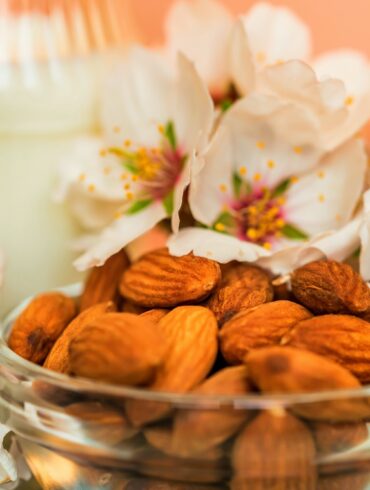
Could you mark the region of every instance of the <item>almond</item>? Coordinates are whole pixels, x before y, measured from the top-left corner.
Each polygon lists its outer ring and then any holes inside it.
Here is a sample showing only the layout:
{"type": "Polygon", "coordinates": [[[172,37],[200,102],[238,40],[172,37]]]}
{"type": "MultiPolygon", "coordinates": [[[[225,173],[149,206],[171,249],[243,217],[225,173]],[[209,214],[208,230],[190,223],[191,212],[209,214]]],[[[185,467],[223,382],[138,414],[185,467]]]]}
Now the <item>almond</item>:
{"type": "Polygon", "coordinates": [[[224,357],[229,364],[242,364],[249,351],[253,349],[279,344],[281,339],[295,324],[312,316],[308,310],[298,304],[288,301],[277,301],[268,303],[243,311],[236,315],[223,326],[220,332],[220,345],[221,351],[224,357]]]}
{"type": "Polygon", "coordinates": [[[11,331],[8,343],[10,348],[20,356],[32,362],[42,364],[53,345],[76,314],[76,306],[74,301],[63,294],[56,292],[51,292],[40,295],[33,299],[16,320],[11,331]]]}
{"type": "Polygon", "coordinates": [[[366,424],[361,421],[357,422],[345,422],[339,423],[315,422],[311,422],[311,428],[315,441],[318,454],[321,456],[335,455],[340,452],[349,450],[366,441],[368,437],[368,430],[366,424]]]}
{"type": "Polygon", "coordinates": [[[109,301],[117,302],[119,295],[119,284],[123,273],[128,267],[130,262],[125,250],[121,250],[121,251],[110,257],[103,266],[92,268],[85,283],[85,287],[81,297],[80,306],[80,310],[82,311],[94,305],[109,301]]]}
{"type": "Polygon", "coordinates": [[[316,353],[333,360],[347,369],[364,384],[370,383],[370,323],[353,316],[341,315],[325,315],[323,316],[315,317],[297,324],[293,328],[283,339],[283,343],[297,348],[309,350],[316,353]]]}
{"type": "MultiPolygon", "coordinates": [[[[311,352],[289,347],[274,346],[252,351],[247,358],[247,366],[252,380],[263,393],[276,394],[287,394],[316,393],[334,390],[357,389],[361,387],[359,381],[346,369],[332,361],[311,352]]],[[[370,408],[366,400],[359,398],[346,399],[341,393],[336,397],[331,394],[327,396],[327,400],[317,401],[298,403],[294,406],[294,412],[306,418],[316,420],[339,421],[356,420],[368,417],[370,413],[370,408]]]]}
{"type": "Polygon", "coordinates": [[[169,312],[169,310],[161,309],[153,309],[145,312],[141,314],[141,317],[148,319],[151,321],[156,324],[166,316],[169,312]]]}
{"type": "Polygon", "coordinates": [[[220,266],[214,261],[192,255],[192,254],[180,257],[171,256],[167,249],[160,249],[145,255],[132,265],[124,274],[120,286],[122,296],[136,304],[149,308],[169,308],[188,303],[199,303],[211,294],[218,284],[221,276],[220,266]]]}
{"type": "Polygon", "coordinates": [[[110,302],[105,302],[91,307],[79,314],[67,327],[55,343],[45,361],[44,366],[45,368],[62,373],[71,374],[71,369],[69,357],[69,345],[72,339],[78,337],[85,326],[99,317],[109,312],[113,312],[115,309],[114,303],[110,302]]]}
{"type": "Polygon", "coordinates": [[[80,427],[73,426],[74,431],[78,430],[87,438],[100,443],[111,445],[115,445],[136,435],[138,431],[131,427],[123,413],[114,407],[98,402],[80,402],[68,406],[65,410],[67,414],[73,417],[80,427]]]}
{"type": "MultiPolygon", "coordinates": [[[[178,411],[174,417],[171,447],[175,454],[184,457],[194,456],[199,453],[206,453],[224,442],[237,432],[242,425],[252,416],[252,411],[239,409],[227,403],[221,404],[208,410],[204,407],[200,410],[183,409],[178,411]]],[[[225,368],[205,381],[191,392],[196,395],[202,395],[241,396],[246,395],[252,391],[247,370],[245,366],[225,368]]]]}
{"type": "MultiPolygon", "coordinates": [[[[217,355],[217,337],[218,331],[216,319],[209,309],[199,306],[183,306],[175,309],[169,313],[159,322],[158,327],[165,340],[166,348],[166,354],[163,363],[157,371],[154,381],[150,386],[150,390],[178,393],[186,393],[203,381],[211,369],[217,355]]],[[[140,426],[146,423],[157,420],[166,416],[170,408],[167,403],[159,402],[129,400],[126,405],[127,414],[134,426],[140,426]]]]}
{"type": "Polygon", "coordinates": [[[329,476],[320,476],[318,483],[317,490],[367,490],[369,481],[369,473],[344,473],[340,474],[337,468],[337,474],[329,476]]]}
{"type": "Polygon", "coordinates": [[[258,267],[247,264],[239,264],[227,269],[223,274],[221,284],[208,301],[207,305],[214,313],[220,325],[242,310],[272,301],[273,297],[273,291],[269,276],[265,271],[258,267]]]}
{"type": "Polygon", "coordinates": [[[157,371],[162,363],[165,352],[163,338],[157,326],[145,318],[127,313],[108,313],[94,320],[83,328],[78,337],[72,339],[69,346],[70,363],[72,372],[78,376],[113,383],[132,386],[149,384],[155,378],[157,371]]]}
{"type": "Polygon", "coordinates": [[[292,278],[292,290],[294,295],[298,301],[311,310],[317,313],[347,313],[358,314],[365,313],[370,307],[370,290],[359,274],[349,265],[329,260],[323,260],[310,263],[294,271],[292,278]]]}
{"type": "Polygon", "coordinates": [[[254,488],[263,490],[273,489],[286,490],[290,489],[305,490],[316,490],[315,449],[313,439],[307,427],[298,419],[281,409],[274,411],[265,411],[255,418],[241,433],[236,440],[232,456],[233,460],[234,476],[231,487],[234,490],[248,490],[254,488]]]}
{"type": "MultiPolygon", "coordinates": [[[[151,479],[145,478],[130,477],[125,480],[120,479],[120,490],[190,490],[189,486],[190,485],[186,483],[151,479]]],[[[221,487],[198,484],[191,484],[191,490],[222,490],[221,487]]]]}

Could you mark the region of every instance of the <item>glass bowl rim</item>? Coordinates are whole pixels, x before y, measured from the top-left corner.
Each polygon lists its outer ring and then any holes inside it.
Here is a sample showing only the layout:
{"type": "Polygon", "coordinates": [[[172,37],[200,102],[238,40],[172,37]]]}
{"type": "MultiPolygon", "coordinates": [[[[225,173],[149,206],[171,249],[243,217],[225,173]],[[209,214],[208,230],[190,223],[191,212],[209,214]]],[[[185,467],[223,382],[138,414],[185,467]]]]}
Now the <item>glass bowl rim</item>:
{"type": "MultiPolygon", "coordinates": [[[[151,391],[145,388],[121,386],[67,375],[49,370],[22,358],[9,348],[6,340],[7,334],[12,323],[17,316],[31,300],[35,296],[31,296],[22,302],[6,316],[4,320],[0,322],[0,377],[4,368],[8,368],[13,373],[20,377],[27,377],[33,381],[44,382],[56,388],[83,393],[98,393],[105,396],[118,397],[174,404],[181,406],[198,406],[204,409],[204,405],[218,406],[231,404],[238,408],[276,408],[276,406],[289,406],[295,404],[300,404],[333,401],[342,399],[370,397],[370,385],[349,389],[332,390],[317,392],[304,392],[293,394],[265,394],[253,393],[246,395],[218,395],[151,391]]],[[[75,298],[79,295],[82,289],[81,283],[53,289],[75,298]]]]}

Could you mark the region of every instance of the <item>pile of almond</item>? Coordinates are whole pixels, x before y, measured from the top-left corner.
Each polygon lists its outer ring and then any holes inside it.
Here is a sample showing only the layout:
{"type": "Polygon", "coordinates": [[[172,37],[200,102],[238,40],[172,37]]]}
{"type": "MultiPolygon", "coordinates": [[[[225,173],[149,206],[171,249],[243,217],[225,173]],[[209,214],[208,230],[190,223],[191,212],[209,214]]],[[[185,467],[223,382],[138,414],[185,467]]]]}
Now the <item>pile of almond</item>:
{"type": "Polygon", "coordinates": [[[348,472],[366,468],[365,461],[341,464],[345,475],[333,477],[333,464],[326,458],[360,445],[369,438],[366,423],[370,416],[370,401],[356,390],[370,381],[370,289],[350,265],[327,260],[312,262],[294,271],[288,284],[277,286],[268,272],[251,264],[233,263],[222,265],[210,260],[193,256],[172,257],[165,248],[149,253],[131,265],[124,250],[110,258],[104,266],[91,271],[81,297],[77,301],[58,292],[43,293],[29,304],[14,323],[9,338],[9,347],[24,358],[61,373],[124,386],[145,388],[149,391],[198,395],[202,400],[197,406],[191,401],[180,409],[166,398],[155,400],[148,396],[127,398],[123,403],[96,398],[89,401],[61,400],[66,412],[82,421],[94,431],[93,436],[115,446],[140,437],[153,452],[143,452],[139,471],[151,477],[206,484],[230,481],[233,489],[306,489],[365,488],[367,480],[356,477],[357,486],[348,480],[348,472]],[[324,396],[300,403],[298,396],[289,404],[279,395],[326,392],[333,391],[332,397],[324,396]],[[266,405],[258,393],[276,395],[276,404],[266,405]],[[353,389],[356,394],[351,397],[334,391],[353,389]],[[253,394],[253,403],[243,404],[242,397],[253,394]],[[161,463],[153,464],[153,453],[161,463]],[[337,478],[344,478],[346,487],[337,478]]]}

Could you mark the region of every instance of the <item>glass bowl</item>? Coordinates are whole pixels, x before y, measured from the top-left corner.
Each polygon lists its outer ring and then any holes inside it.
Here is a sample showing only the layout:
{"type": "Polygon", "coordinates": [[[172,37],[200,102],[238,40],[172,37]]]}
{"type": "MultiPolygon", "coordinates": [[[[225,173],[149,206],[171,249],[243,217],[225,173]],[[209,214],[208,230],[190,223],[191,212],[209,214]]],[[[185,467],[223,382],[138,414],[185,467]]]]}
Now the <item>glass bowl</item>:
{"type": "MultiPolygon", "coordinates": [[[[8,348],[6,341],[13,320],[25,306],[25,301],[2,324],[0,336],[0,421],[16,434],[24,456],[36,479],[44,489],[145,489],[170,490],[231,488],[237,490],[363,490],[370,487],[370,442],[366,413],[357,411],[358,404],[369,404],[370,421],[370,388],[284,396],[263,396],[256,394],[240,397],[166,393],[109,385],[66,376],[49,371],[22,359],[8,348]],[[127,414],[160,414],[159,419],[136,429],[129,424],[127,414]]],[[[75,285],[61,290],[77,298],[81,286],[75,285]]]]}

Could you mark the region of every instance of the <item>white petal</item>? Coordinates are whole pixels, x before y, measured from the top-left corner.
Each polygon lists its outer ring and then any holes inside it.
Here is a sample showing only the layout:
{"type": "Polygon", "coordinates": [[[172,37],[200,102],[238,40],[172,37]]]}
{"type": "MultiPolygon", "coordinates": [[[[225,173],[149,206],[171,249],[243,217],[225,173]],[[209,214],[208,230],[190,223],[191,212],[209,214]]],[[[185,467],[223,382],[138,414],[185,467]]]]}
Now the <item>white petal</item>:
{"type": "Polygon", "coordinates": [[[100,151],[104,145],[104,140],[97,138],[78,139],[69,152],[63,157],[59,169],[58,186],[55,193],[55,199],[60,202],[66,202],[80,222],[87,228],[94,229],[104,226],[112,219],[116,210],[125,201],[125,195],[123,191],[123,183],[120,177],[123,170],[114,155],[100,156],[100,151]]]}
{"type": "Polygon", "coordinates": [[[364,196],[364,220],[360,231],[361,237],[361,243],[360,266],[360,270],[363,277],[366,281],[370,281],[370,191],[367,191],[364,196]]]}
{"type": "Polygon", "coordinates": [[[220,3],[212,0],[199,0],[185,1],[181,0],[174,2],[166,21],[166,31],[168,48],[174,57],[179,50],[195,62],[197,70],[215,96],[221,96],[228,87],[230,80],[227,63],[227,45],[232,25],[232,15],[220,3]]]}
{"type": "Polygon", "coordinates": [[[221,263],[226,263],[234,260],[244,262],[254,262],[260,257],[269,255],[269,252],[257,245],[239,240],[236,238],[210,230],[198,228],[185,228],[170,238],[168,244],[170,253],[176,256],[181,256],[193,252],[195,255],[215,260],[221,263]]]}
{"type": "Polygon", "coordinates": [[[308,59],[310,54],[311,46],[310,33],[307,27],[293,12],[286,8],[282,7],[275,7],[267,3],[262,2],[255,5],[243,19],[244,23],[249,39],[251,47],[257,62],[269,64],[275,63],[281,60],[300,59],[308,59]]]}
{"type": "Polygon", "coordinates": [[[367,160],[363,144],[360,140],[352,140],[325,157],[321,164],[316,171],[304,176],[288,190],[286,195],[287,201],[285,208],[287,221],[297,226],[312,236],[322,232],[336,229],[347,222],[351,217],[358,203],[364,184],[367,160]]]}
{"type": "Polygon", "coordinates": [[[230,52],[229,56],[230,62],[230,71],[232,79],[240,95],[247,95],[253,90],[255,83],[255,68],[248,41],[247,35],[242,22],[240,20],[235,24],[230,41],[230,52]]]}
{"type": "Polygon", "coordinates": [[[86,253],[79,258],[75,263],[76,268],[81,271],[85,270],[91,267],[103,265],[110,256],[116,253],[133,240],[151,229],[159,222],[167,216],[162,203],[156,203],[142,211],[133,215],[124,215],[121,219],[117,220],[110,226],[104,229],[98,238],[95,244],[88,249],[86,253]]]}
{"type": "Polygon", "coordinates": [[[229,133],[226,127],[221,127],[213,139],[205,155],[198,159],[198,166],[193,168],[192,181],[189,196],[189,202],[194,218],[205,225],[212,225],[222,210],[225,201],[231,197],[231,190],[233,170],[232,151],[229,133]]]}
{"type": "Polygon", "coordinates": [[[12,457],[9,452],[2,448],[0,448],[0,485],[2,485],[11,482],[17,481],[18,478],[16,465],[12,457]]]}
{"type": "Polygon", "coordinates": [[[0,287],[3,285],[4,273],[5,260],[3,251],[1,249],[0,252],[0,287]]]}
{"type": "Polygon", "coordinates": [[[241,167],[247,168],[247,178],[251,181],[258,177],[264,185],[273,186],[285,179],[302,173],[315,166],[323,154],[321,148],[317,146],[319,130],[316,119],[304,108],[299,107],[295,104],[282,103],[278,98],[254,93],[234,105],[226,115],[223,124],[230,128],[234,157],[234,164],[237,170],[241,167]]]}
{"type": "Polygon", "coordinates": [[[166,124],[170,118],[173,95],[173,79],[162,57],[152,51],[137,47],[131,49],[127,57],[116,65],[113,73],[108,78],[104,93],[102,112],[103,125],[110,145],[121,145],[125,139],[132,139],[135,143],[145,146],[156,146],[158,142],[158,124],[166,124]]]}
{"type": "Polygon", "coordinates": [[[175,99],[172,116],[174,122],[179,145],[189,156],[194,149],[202,149],[208,141],[209,136],[212,130],[214,122],[214,109],[213,102],[205,85],[199,76],[191,62],[181,54],[178,55],[178,75],[175,90],[175,99]]]}

